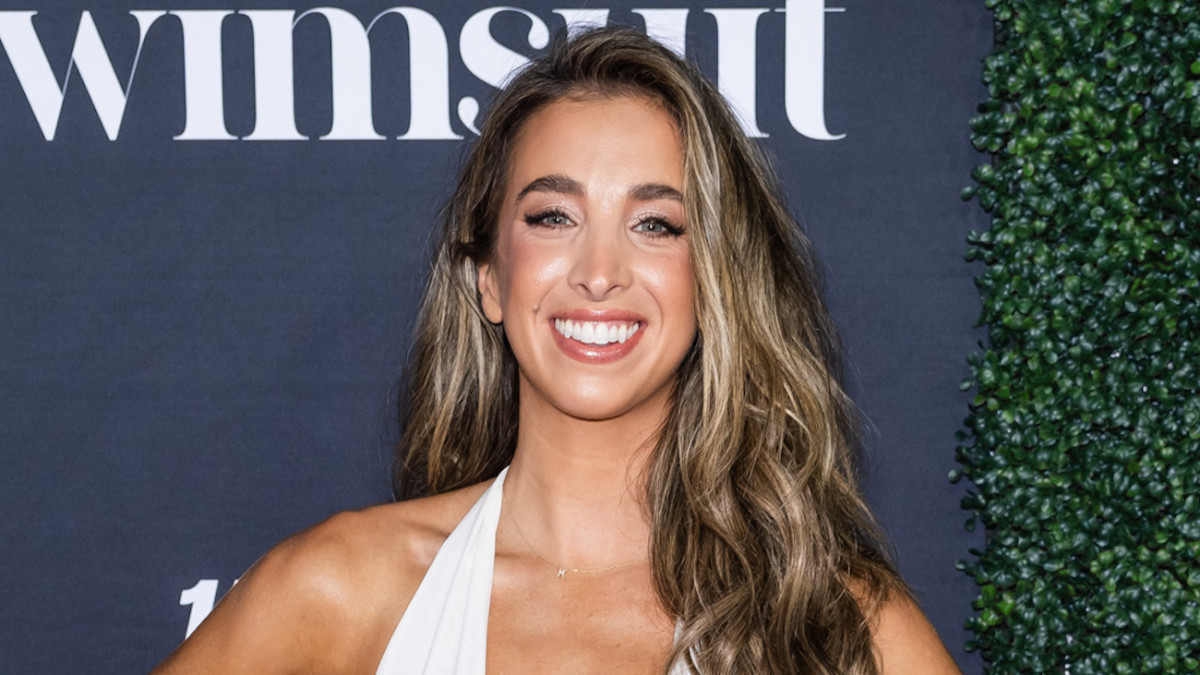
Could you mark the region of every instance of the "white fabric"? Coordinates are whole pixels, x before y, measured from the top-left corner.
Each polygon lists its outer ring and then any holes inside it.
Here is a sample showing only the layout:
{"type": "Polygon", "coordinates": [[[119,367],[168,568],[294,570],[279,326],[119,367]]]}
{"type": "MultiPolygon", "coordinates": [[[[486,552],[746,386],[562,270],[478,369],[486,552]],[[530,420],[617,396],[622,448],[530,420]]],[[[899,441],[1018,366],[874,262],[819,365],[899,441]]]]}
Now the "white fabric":
{"type": "Polygon", "coordinates": [[[392,636],[377,670],[377,675],[485,675],[486,639],[495,554],[495,539],[501,507],[503,483],[507,472],[505,468],[448,537],[438,552],[392,636]]]}
{"type": "MultiPolygon", "coordinates": [[[[492,586],[495,552],[495,540],[507,467],[497,477],[442,545],[390,639],[377,671],[377,675],[484,675],[486,664],[487,626],[492,586]]],[[[688,669],[678,662],[672,675],[686,675],[688,669]]]]}

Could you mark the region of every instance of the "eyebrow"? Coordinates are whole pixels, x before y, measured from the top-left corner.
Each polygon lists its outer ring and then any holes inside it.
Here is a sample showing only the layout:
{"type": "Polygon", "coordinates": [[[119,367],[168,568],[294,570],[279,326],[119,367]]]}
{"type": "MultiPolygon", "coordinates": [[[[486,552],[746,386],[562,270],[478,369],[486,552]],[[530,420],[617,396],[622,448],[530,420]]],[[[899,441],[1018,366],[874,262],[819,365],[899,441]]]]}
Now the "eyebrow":
{"type": "MultiPolygon", "coordinates": [[[[583,196],[585,192],[583,185],[570,177],[560,174],[554,174],[535,179],[523,188],[517,195],[518,202],[531,192],[542,192],[566,194],[574,196],[583,196]]],[[[644,183],[633,186],[629,191],[630,196],[639,201],[649,201],[661,199],[667,199],[683,203],[683,196],[680,191],[668,185],[655,183],[644,183]]]]}
{"type": "Polygon", "coordinates": [[[668,199],[683,203],[683,197],[682,193],[674,188],[663,184],[647,183],[637,185],[630,189],[629,194],[635,199],[641,201],[649,201],[661,199],[668,199]]]}
{"type": "Polygon", "coordinates": [[[531,192],[544,192],[566,194],[577,196],[584,196],[583,186],[577,181],[567,176],[560,174],[555,174],[537,178],[524,187],[517,195],[518,202],[531,192]]]}

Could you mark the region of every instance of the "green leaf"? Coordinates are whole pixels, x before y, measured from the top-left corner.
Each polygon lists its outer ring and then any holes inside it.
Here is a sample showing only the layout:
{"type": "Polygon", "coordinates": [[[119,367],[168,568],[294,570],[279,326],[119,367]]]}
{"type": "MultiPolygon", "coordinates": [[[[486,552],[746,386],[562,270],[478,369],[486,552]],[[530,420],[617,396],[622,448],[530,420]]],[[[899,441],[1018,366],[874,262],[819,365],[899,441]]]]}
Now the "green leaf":
{"type": "Polygon", "coordinates": [[[974,395],[955,452],[959,465],[950,476],[971,480],[963,506],[985,529],[987,545],[959,567],[980,584],[969,647],[982,653],[989,672],[1060,672],[1068,662],[1076,673],[1200,672],[1200,645],[1193,634],[1200,616],[1200,274],[1200,4],[1181,0],[1101,0],[1061,3],[994,0],[995,44],[983,67],[989,96],[970,125],[974,147],[993,153],[988,165],[974,169],[974,196],[993,221],[987,232],[968,235],[987,339],[969,359],[974,395]]]}

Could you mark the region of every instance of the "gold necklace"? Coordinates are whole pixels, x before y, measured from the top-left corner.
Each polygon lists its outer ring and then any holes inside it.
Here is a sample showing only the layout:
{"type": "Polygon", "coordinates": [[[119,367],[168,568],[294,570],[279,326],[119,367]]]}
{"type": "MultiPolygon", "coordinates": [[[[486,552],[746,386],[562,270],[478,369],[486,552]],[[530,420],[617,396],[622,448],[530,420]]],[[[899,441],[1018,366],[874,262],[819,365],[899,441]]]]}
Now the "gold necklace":
{"type": "MultiPolygon", "coordinates": [[[[510,510],[510,519],[517,533],[524,543],[529,552],[542,561],[553,567],[557,570],[557,576],[558,580],[564,580],[568,572],[578,574],[598,574],[632,566],[645,561],[646,557],[598,568],[572,568],[561,565],[542,556],[536,550],[521,528],[515,517],[510,510]]],[[[506,496],[502,496],[502,504],[507,502],[506,496]]]]}

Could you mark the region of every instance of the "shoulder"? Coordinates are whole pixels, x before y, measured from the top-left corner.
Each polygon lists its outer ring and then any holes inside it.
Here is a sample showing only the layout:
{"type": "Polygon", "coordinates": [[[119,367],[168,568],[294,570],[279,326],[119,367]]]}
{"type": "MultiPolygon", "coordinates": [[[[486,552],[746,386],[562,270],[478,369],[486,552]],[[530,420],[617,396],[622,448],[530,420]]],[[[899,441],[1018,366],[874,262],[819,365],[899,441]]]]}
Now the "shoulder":
{"type": "Polygon", "coordinates": [[[162,673],[315,671],[322,672],[372,671],[393,631],[439,548],[487,485],[481,484],[438,496],[341,513],[280,543],[254,564],[174,656],[161,666],[162,673]]]}
{"type": "Polygon", "coordinates": [[[876,602],[869,603],[868,620],[870,624],[880,675],[903,675],[907,674],[936,675],[959,675],[960,671],[931,624],[906,588],[892,588],[887,595],[876,602]]]}
{"type": "Polygon", "coordinates": [[[379,597],[378,591],[419,581],[447,537],[474,503],[486,485],[481,484],[447,494],[341,513],[280,543],[252,567],[245,578],[255,585],[301,592],[300,596],[336,608],[360,613],[366,606],[362,601],[379,597]]]}

